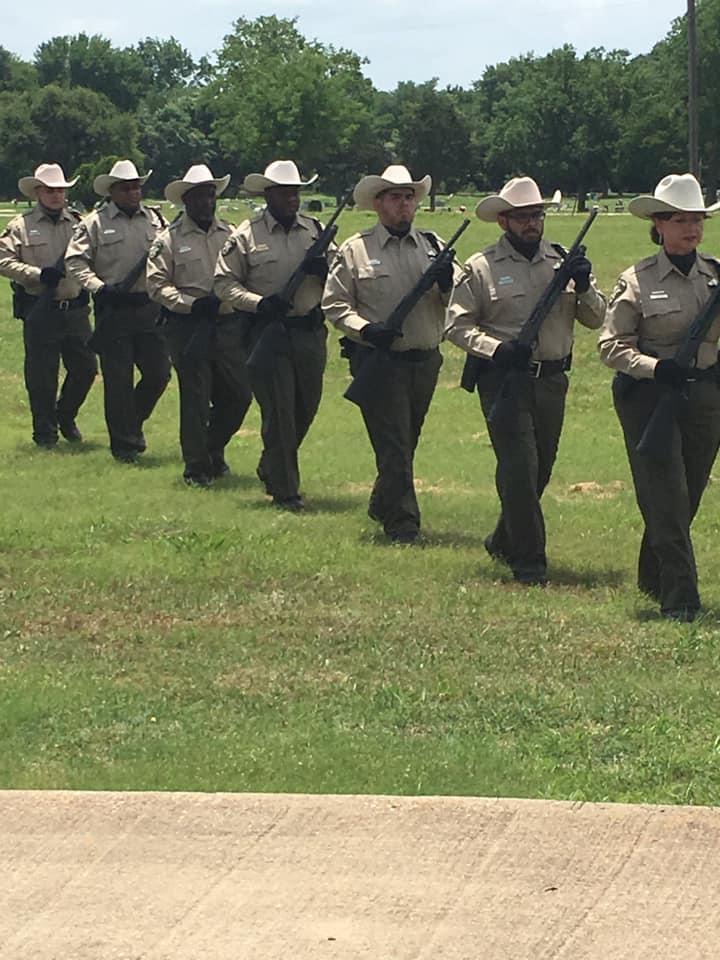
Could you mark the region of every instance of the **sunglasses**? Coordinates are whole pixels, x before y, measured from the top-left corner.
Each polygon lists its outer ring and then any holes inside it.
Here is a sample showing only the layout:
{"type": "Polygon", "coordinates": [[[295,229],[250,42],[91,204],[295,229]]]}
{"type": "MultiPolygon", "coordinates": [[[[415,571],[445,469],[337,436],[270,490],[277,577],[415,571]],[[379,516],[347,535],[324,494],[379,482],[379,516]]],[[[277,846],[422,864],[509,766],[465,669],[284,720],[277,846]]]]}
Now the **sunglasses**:
{"type": "Polygon", "coordinates": [[[543,222],[546,216],[545,211],[539,211],[535,212],[515,213],[507,213],[508,219],[521,224],[527,224],[534,221],[537,222],[543,222]]]}

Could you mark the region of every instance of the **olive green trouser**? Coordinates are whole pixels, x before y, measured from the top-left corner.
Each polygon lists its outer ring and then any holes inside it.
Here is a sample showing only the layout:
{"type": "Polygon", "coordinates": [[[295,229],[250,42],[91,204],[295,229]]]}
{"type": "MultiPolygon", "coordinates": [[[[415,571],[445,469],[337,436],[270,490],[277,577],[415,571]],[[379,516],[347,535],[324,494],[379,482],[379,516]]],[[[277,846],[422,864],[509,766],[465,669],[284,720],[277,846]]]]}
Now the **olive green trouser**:
{"type": "Polygon", "coordinates": [[[204,330],[199,327],[209,321],[187,317],[170,319],[165,328],[173,364],[178,377],[180,401],[180,442],[187,476],[212,475],[215,466],[224,459],[224,448],[242,423],[252,400],[246,365],[245,340],[245,325],[236,313],[218,317],[213,325],[204,330]]]}
{"type": "Polygon", "coordinates": [[[683,609],[696,610],[700,607],[695,559],[690,533],[691,523],[696,514],[720,444],[720,390],[714,379],[697,381],[687,385],[687,399],[680,402],[677,421],[669,425],[672,432],[671,455],[667,462],[659,462],[637,452],[636,447],[658,399],[660,389],[654,380],[639,380],[626,391],[618,389],[618,377],[613,384],[614,405],[623,430],[637,500],[645,525],[638,562],[638,584],[640,589],[658,601],[663,611],[683,609]]]}
{"type": "Polygon", "coordinates": [[[24,322],[23,335],[25,352],[24,367],[25,382],[31,409],[33,428],[33,440],[37,443],[51,443],[57,440],[58,418],[73,422],[97,375],[97,360],[88,344],[91,334],[88,306],[76,309],[63,311],[52,308],[39,324],[24,322]],[[66,370],[66,375],[58,393],[59,366],[61,358],[66,370]]]}
{"type": "MultiPolygon", "coordinates": [[[[547,568],[545,523],[541,506],[541,497],[550,479],[556,456],[563,423],[568,379],[563,372],[540,378],[524,375],[516,376],[516,407],[507,422],[488,424],[488,431],[496,458],[496,487],[501,505],[501,512],[494,531],[486,540],[487,551],[508,564],[517,576],[544,577],[547,568]]],[[[478,390],[482,409],[486,422],[496,396],[503,383],[503,374],[489,365],[478,378],[478,390]]]]}
{"type": "MultiPolygon", "coordinates": [[[[320,403],[327,356],[327,328],[322,324],[314,329],[288,329],[286,346],[270,369],[249,369],[250,384],[261,411],[261,431],[263,447],[257,471],[270,495],[280,501],[298,497],[300,490],[300,477],[298,459],[298,450],[314,419],[320,403]]],[[[256,328],[251,332],[249,353],[262,328],[256,328]]]]}
{"type": "MultiPolygon", "coordinates": [[[[371,403],[362,405],[362,415],[375,456],[377,472],[369,503],[369,515],[381,522],[387,535],[418,531],[422,522],[414,485],[414,457],[424,421],[433,396],[442,362],[440,350],[423,351],[390,351],[371,403]]],[[[351,373],[355,377],[370,348],[356,347],[350,358],[351,373]]]]}
{"type": "Polygon", "coordinates": [[[144,450],[142,427],[166,388],[170,378],[170,360],[164,335],[158,328],[159,308],[156,304],[147,303],[139,306],[107,306],[99,310],[96,304],[96,331],[94,340],[99,353],[104,386],[104,409],[112,453],[122,455],[128,452],[144,450]],[[140,371],[140,379],[134,383],[134,367],[140,371]]]}

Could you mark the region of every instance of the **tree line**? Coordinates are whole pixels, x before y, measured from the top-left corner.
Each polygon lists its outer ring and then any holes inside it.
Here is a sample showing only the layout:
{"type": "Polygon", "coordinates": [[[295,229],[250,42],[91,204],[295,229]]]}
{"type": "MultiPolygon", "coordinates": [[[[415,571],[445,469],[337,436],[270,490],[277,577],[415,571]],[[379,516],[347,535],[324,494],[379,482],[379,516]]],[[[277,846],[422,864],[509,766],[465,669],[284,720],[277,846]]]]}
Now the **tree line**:
{"type": "MultiPolygon", "coordinates": [[[[518,172],[531,173],[548,192],[558,187],[565,193],[648,191],[666,172],[687,170],[687,40],[685,18],[681,16],[648,54],[633,57],[625,50],[592,49],[581,56],[568,44],[541,56],[526,54],[487,68],[469,88],[438,86],[438,81],[400,82],[393,91],[378,91],[362,71],[365,61],[356,53],[304,38],[294,20],[265,15],[254,20],[238,18],[214,57],[196,60],[174,39],[145,39],[122,49],[101,36],[61,36],[40,45],[29,63],[0,46],[0,196],[14,197],[17,179],[43,161],[60,162],[68,175],[79,173],[83,180],[72,196],[93,203],[91,184],[96,172],[106,172],[115,157],[124,156],[154,172],[151,184],[156,192],[195,162],[207,161],[216,173],[231,172],[235,186],[250,170],[262,170],[270,160],[282,156],[295,158],[305,173],[320,172],[324,191],[339,195],[367,171],[379,171],[392,161],[405,162],[417,175],[431,173],[434,191],[493,190],[518,172]]],[[[700,147],[703,183],[713,198],[720,179],[720,0],[697,0],[700,47],[700,147]]]]}

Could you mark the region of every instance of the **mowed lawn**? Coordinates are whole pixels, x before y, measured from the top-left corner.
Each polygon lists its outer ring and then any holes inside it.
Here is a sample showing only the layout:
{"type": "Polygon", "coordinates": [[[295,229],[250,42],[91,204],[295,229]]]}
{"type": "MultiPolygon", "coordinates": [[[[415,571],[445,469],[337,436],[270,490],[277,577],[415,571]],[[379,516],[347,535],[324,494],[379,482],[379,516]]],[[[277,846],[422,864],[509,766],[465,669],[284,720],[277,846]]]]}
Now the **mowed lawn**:
{"type": "MultiPolygon", "coordinates": [[[[303,489],[310,509],[302,516],[279,513],[269,506],[254,475],[260,446],[256,406],[226,453],[234,474],[208,491],[189,489],[181,483],[175,379],[146,429],[150,448],[139,467],[119,465],[109,457],[102,415],[102,388],[97,383],[79,420],[87,442],[76,450],[63,442],[50,454],[34,450],[22,373],[21,328],[11,317],[8,284],[0,281],[0,479],[3,496],[0,532],[0,787],[13,788],[151,789],[501,795],[592,800],[716,803],[720,795],[720,576],[717,484],[710,484],[694,533],[706,613],[692,626],[664,622],[635,588],[635,559],[641,529],[622,442],[609,397],[610,374],[596,359],[596,334],[579,329],[565,429],[553,480],[545,496],[551,583],[547,589],[519,587],[484,554],[483,539],[495,521],[494,462],[477,399],[457,387],[463,356],[450,346],[417,456],[416,469],[426,541],[418,548],[388,547],[365,512],[374,466],[358,410],[341,397],[348,377],[332,331],[323,406],[302,451],[303,489]]],[[[645,224],[627,216],[601,216],[587,239],[599,280],[608,293],[621,268],[652,251],[645,224]]],[[[461,258],[492,241],[497,229],[474,220],[459,246],[461,258]]],[[[569,244],[584,218],[561,215],[548,217],[548,237],[569,244]]],[[[446,212],[419,216],[419,223],[449,237],[461,214],[446,212]]],[[[372,223],[371,215],[343,214],[341,237],[372,223]]],[[[720,228],[709,223],[705,249],[720,252],[720,228]]]]}

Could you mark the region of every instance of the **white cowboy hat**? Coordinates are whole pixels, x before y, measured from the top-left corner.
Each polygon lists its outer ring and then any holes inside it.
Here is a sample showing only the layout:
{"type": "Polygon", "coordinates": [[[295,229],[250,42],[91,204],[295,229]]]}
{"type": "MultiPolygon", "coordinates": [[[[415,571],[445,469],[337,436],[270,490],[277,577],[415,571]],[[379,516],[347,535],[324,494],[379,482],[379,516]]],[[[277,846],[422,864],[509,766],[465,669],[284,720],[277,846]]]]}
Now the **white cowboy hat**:
{"type": "Polygon", "coordinates": [[[43,163],[38,166],[33,175],[20,178],[18,182],[18,187],[22,194],[31,199],[36,199],[36,188],[41,185],[52,188],[71,188],[80,178],[76,177],[70,181],[66,180],[62,167],[58,164],[51,164],[43,163]]]}
{"type": "Polygon", "coordinates": [[[353,195],[357,209],[370,210],[374,209],[373,201],[381,193],[392,188],[413,188],[418,204],[429,194],[432,184],[432,178],[428,175],[418,181],[414,181],[408,169],[402,165],[389,165],[381,175],[369,175],[362,178],[354,188],[353,195]]]}
{"type": "Polygon", "coordinates": [[[176,205],[180,204],[185,193],[197,186],[209,184],[214,184],[216,188],[216,195],[220,196],[228,186],[230,179],[230,175],[214,179],[212,172],[206,164],[198,164],[190,167],[182,179],[173,181],[165,187],[165,196],[167,200],[176,205]]]}
{"type": "Polygon", "coordinates": [[[510,180],[504,185],[499,194],[488,196],[478,203],[475,212],[477,217],[484,221],[495,222],[498,214],[516,208],[546,206],[552,201],[544,201],[537,184],[531,177],[518,177],[510,180]]]}
{"type": "Polygon", "coordinates": [[[243,186],[246,191],[253,194],[262,194],[266,188],[277,186],[292,186],[302,188],[313,184],[318,178],[317,173],[307,181],[302,181],[296,164],[289,160],[277,160],[268,165],[263,174],[254,173],[246,175],[243,186]]]}
{"type": "Polygon", "coordinates": [[[690,173],[680,175],[672,174],[665,177],[657,184],[653,196],[642,195],[631,200],[628,206],[630,213],[642,219],[651,219],[654,214],[666,212],[670,213],[681,212],[702,213],[708,215],[720,208],[720,202],[706,208],[700,185],[695,177],[690,173]]]}
{"type": "Polygon", "coordinates": [[[109,174],[103,174],[96,177],[93,183],[93,188],[96,193],[103,197],[108,196],[111,186],[115,183],[121,181],[130,181],[139,180],[141,187],[145,183],[152,173],[151,169],[143,177],[139,174],[135,165],[131,160],[123,159],[116,162],[113,166],[109,174]]]}

